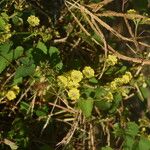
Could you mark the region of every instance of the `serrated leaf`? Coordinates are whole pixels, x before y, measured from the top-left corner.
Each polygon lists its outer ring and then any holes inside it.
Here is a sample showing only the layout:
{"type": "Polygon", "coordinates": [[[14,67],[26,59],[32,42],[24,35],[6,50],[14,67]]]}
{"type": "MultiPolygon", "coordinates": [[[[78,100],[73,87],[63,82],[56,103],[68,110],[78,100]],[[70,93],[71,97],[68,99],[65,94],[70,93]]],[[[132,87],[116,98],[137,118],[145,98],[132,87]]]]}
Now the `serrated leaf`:
{"type": "Polygon", "coordinates": [[[125,130],[126,134],[132,136],[133,137],[137,135],[139,130],[139,126],[134,122],[129,122],[128,121],[127,126],[125,130]]]}
{"type": "Polygon", "coordinates": [[[37,48],[41,50],[44,54],[47,54],[48,50],[46,46],[43,42],[39,41],[37,45],[37,48]]]}
{"type": "Polygon", "coordinates": [[[93,99],[89,97],[88,99],[81,99],[78,101],[78,105],[81,110],[82,110],[83,114],[86,118],[89,118],[91,116],[93,107],[93,99]]]}

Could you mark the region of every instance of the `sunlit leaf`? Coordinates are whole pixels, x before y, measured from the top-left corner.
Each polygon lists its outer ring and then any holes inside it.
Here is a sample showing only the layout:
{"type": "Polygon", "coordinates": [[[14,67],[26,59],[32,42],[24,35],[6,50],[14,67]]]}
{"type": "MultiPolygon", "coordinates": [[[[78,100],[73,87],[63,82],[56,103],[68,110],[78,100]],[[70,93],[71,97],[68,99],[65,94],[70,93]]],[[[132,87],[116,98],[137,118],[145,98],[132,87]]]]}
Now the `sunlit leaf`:
{"type": "Polygon", "coordinates": [[[82,111],[85,117],[88,118],[91,116],[93,107],[93,99],[89,97],[88,99],[81,99],[78,101],[78,105],[79,107],[82,111]]]}
{"type": "Polygon", "coordinates": [[[41,50],[44,54],[47,54],[48,50],[46,46],[43,42],[39,41],[37,45],[37,48],[41,50]]]}

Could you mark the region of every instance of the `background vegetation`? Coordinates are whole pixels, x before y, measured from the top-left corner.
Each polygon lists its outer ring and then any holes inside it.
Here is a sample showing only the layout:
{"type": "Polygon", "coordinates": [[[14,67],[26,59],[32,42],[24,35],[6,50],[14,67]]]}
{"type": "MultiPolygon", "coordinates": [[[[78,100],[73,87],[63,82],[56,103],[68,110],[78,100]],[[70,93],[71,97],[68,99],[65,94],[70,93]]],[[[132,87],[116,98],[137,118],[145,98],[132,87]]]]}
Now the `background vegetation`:
{"type": "Polygon", "coordinates": [[[150,150],[150,80],[149,76],[150,54],[150,17],[150,0],[76,0],[1,0],[0,3],[0,150],[52,150],[56,149],[65,150],[123,150],[150,150]]]}

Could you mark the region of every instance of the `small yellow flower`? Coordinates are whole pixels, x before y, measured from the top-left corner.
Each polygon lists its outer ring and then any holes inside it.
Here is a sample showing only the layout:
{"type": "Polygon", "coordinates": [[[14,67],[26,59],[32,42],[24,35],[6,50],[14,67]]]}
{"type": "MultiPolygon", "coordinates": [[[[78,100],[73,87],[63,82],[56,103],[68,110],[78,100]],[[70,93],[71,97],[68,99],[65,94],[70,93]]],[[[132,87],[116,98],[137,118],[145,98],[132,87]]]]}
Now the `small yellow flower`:
{"type": "Polygon", "coordinates": [[[141,24],[150,24],[150,18],[143,18],[141,22],[141,24]]]}
{"type": "Polygon", "coordinates": [[[115,81],[113,81],[110,83],[110,87],[112,90],[116,90],[117,89],[117,85],[115,81]]]}
{"type": "Polygon", "coordinates": [[[7,92],[6,95],[7,99],[10,100],[14,100],[16,97],[16,93],[13,91],[11,90],[7,92]]]}
{"type": "Polygon", "coordinates": [[[71,80],[78,83],[79,82],[83,79],[83,77],[82,72],[76,70],[72,70],[70,76],[71,80]]]}
{"type": "Polygon", "coordinates": [[[3,43],[7,41],[12,35],[11,33],[8,33],[0,35],[0,43],[3,43]]]}
{"type": "Polygon", "coordinates": [[[20,90],[20,88],[16,85],[12,87],[12,90],[16,93],[14,94],[19,94],[20,90]]]}
{"type": "Polygon", "coordinates": [[[61,86],[66,87],[68,83],[67,78],[65,76],[61,75],[57,77],[58,85],[61,86]]]}
{"type": "Polygon", "coordinates": [[[126,98],[127,96],[128,98],[129,90],[128,88],[121,87],[117,90],[121,93],[122,96],[126,98]]]}
{"type": "Polygon", "coordinates": [[[136,10],[132,9],[130,9],[126,12],[129,14],[137,14],[136,10]]]}
{"type": "Polygon", "coordinates": [[[132,78],[132,74],[130,72],[126,72],[125,75],[122,76],[122,79],[125,84],[130,82],[130,81],[132,78]]]}
{"type": "Polygon", "coordinates": [[[94,77],[94,71],[90,66],[86,66],[83,70],[84,71],[82,71],[86,78],[89,78],[94,77]]]}
{"type": "Polygon", "coordinates": [[[124,74],[128,75],[130,80],[132,79],[132,75],[131,72],[128,71],[124,74]]]}
{"type": "Polygon", "coordinates": [[[145,132],[146,130],[146,128],[144,127],[142,127],[142,132],[145,132]]]}
{"type": "Polygon", "coordinates": [[[70,81],[69,80],[67,87],[70,89],[74,88],[78,88],[80,86],[78,82],[70,81]]]}
{"type": "Polygon", "coordinates": [[[80,95],[80,93],[78,89],[74,88],[73,88],[68,91],[68,95],[71,100],[75,100],[79,99],[80,95]]]}
{"type": "Polygon", "coordinates": [[[32,15],[30,16],[29,16],[27,20],[30,25],[34,27],[39,25],[40,21],[39,18],[33,15],[32,15]]]}
{"type": "Polygon", "coordinates": [[[110,66],[115,66],[113,65],[117,64],[118,59],[117,58],[115,55],[108,55],[108,58],[106,60],[107,65],[110,66]]]}
{"type": "Polygon", "coordinates": [[[10,32],[11,24],[7,24],[5,27],[5,32],[10,32]]]}
{"type": "Polygon", "coordinates": [[[113,98],[113,94],[109,91],[105,96],[104,98],[109,102],[112,102],[113,98]]]}
{"type": "Polygon", "coordinates": [[[118,86],[122,85],[123,83],[124,85],[124,80],[121,76],[121,78],[115,78],[114,81],[117,85],[118,86]]]}

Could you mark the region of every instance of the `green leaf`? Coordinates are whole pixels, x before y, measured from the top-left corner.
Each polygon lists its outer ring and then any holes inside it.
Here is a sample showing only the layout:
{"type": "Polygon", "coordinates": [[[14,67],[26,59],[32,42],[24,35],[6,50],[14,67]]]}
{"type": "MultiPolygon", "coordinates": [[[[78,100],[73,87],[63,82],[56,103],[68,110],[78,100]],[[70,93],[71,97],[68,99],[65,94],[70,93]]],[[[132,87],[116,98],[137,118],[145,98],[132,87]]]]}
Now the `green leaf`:
{"type": "Polygon", "coordinates": [[[13,44],[12,42],[7,42],[1,45],[0,46],[0,54],[8,53],[13,44]]]}
{"type": "Polygon", "coordinates": [[[94,38],[97,42],[102,43],[102,41],[101,37],[94,32],[94,35],[91,37],[94,38]]]}
{"type": "Polygon", "coordinates": [[[128,121],[127,126],[125,130],[126,134],[132,136],[133,137],[137,135],[139,130],[139,126],[134,122],[129,122],[128,121]]]}
{"type": "Polygon", "coordinates": [[[85,86],[82,90],[81,93],[82,91],[82,95],[84,98],[93,97],[94,97],[95,93],[94,94],[95,90],[94,92],[95,89],[88,87],[85,86]]]}
{"type": "Polygon", "coordinates": [[[123,150],[132,150],[135,140],[134,138],[130,136],[126,136],[124,139],[123,148],[123,150]]]}
{"type": "Polygon", "coordinates": [[[107,94],[108,90],[107,92],[103,87],[99,87],[95,89],[95,97],[96,99],[100,99],[107,94]]]}
{"type": "Polygon", "coordinates": [[[35,112],[38,117],[42,116],[46,116],[48,113],[48,107],[46,106],[41,107],[43,108],[38,108],[35,112]]]}
{"type": "Polygon", "coordinates": [[[79,107],[82,111],[85,117],[88,118],[91,116],[93,107],[93,99],[89,97],[88,99],[81,99],[78,101],[78,105],[79,107]]]}
{"type": "Polygon", "coordinates": [[[120,124],[119,123],[115,123],[113,128],[114,130],[114,132],[115,136],[119,137],[123,137],[124,135],[124,129],[120,127],[120,124]]]}
{"type": "Polygon", "coordinates": [[[98,82],[98,80],[94,77],[92,78],[90,78],[89,81],[90,83],[97,84],[98,82]]]}
{"type": "Polygon", "coordinates": [[[96,106],[101,110],[106,110],[110,109],[110,108],[112,104],[113,103],[108,102],[105,100],[95,100],[95,106],[96,106]]]}
{"type": "Polygon", "coordinates": [[[22,56],[24,48],[23,50],[23,47],[19,46],[14,50],[10,50],[11,44],[11,42],[7,47],[5,44],[0,47],[0,61],[1,59],[0,67],[0,73],[14,60],[15,60],[21,56],[22,56]]]}
{"type": "Polygon", "coordinates": [[[12,19],[13,24],[17,26],[19,26],[23,24],[23,19],[18,16],[14,16],[12,19]]]}
{"type": "Polygon", "coordinates": [[[13,85],[11,86],[19,84],[23,82],[23,78],[21,77],[19,78],[17,78],[13,80],[13,85]]]}
{"type": "Polygon", "coordinates": [[[38,117],[42,116],[46,116],[47,115],[44,111],[40,110],[38,110],[35,112],[38,117]]]}
{"type": "Polygon", "coordinates": [[[59,51],[56,47],[50,46],[49,50],[49,54],[51,58],[53,56],[51,55],[57,54],[58,56],[60,52],[59,51]]]}
{"type": "Polygon", "coordinates": [[[150,140],[147,139],[143,137],[141,137],[138,145],[138,149],[136,150],[150,150],[150,140]]]}
{"type": "Polygon", "coordinates": [[[6,23],[4,19],[1,17],[0,18],[0,30],[4,30],[5,28],[6,23]]]}
{"type": "Polygon", "coordinates": [[[95,100],[94,101],[96,106],[101,110],[106,110],[110,109],[110,108],[112,104],[113,103],[111,103],[104,99],[104,98],[108,91],[106,90],[102,87],[98,87],[95,91],[95,100]]]}
{"type": "Polygon", "coordinates": [[[31,64],[33,65],[28,66],[30,65],[23,65],[18,67],[16,71],[16,73],[14,79],[18,79],[17,78],[29,76],[33,74],[35,69],[35,64],[31,64]]]}
{"type": "Polygon", "coordinates": [[[15,60],[23,55],[24,48],[22,46],[18,46],[14,51],[14,54],[13,59],[15,60]]]}
{"type": "Polygon", "coordinates": [[[58,71],[62,69],[63,67],[63,63],[61,61],[55,65],[54,68],[58,71]]]}
{"type": "Polygon", "coordinates": [[[20,104],[20,110],[25,112],[25,114],[28,110],[30,106],[29,104],[23,101],[21,101],[20,104]]]}
{"type": "Polygon", "coordinates": [[[112,96],[114,96],[114,98],[110,111],[109,109],[109,113],[114,113],[117,109],[122,99],[122,97],[121,93],[116,93],[112,96]]]}
{"type": "Polygon", "coordinates": [[[150,97],[150,93],[148,88],[140,87],[140,90],[144,98],[147,99],[150,97]]]}
{"type": "Polygon", "coordinates": [[[126,66],[122,66],[115,74],[123,74],[127,69],[127,67],[126,66]]]}
{"type": "Polygon", "coordinates": [[[46,46],[43,42],[39,41],[37,45],[37,48],[41,50],[44,54],[47,54],[48,50],[46,46]]]}

